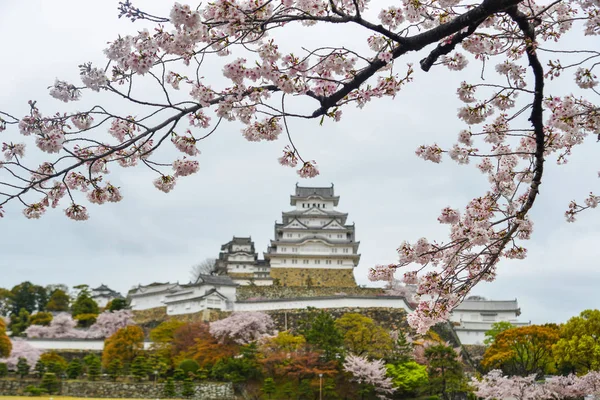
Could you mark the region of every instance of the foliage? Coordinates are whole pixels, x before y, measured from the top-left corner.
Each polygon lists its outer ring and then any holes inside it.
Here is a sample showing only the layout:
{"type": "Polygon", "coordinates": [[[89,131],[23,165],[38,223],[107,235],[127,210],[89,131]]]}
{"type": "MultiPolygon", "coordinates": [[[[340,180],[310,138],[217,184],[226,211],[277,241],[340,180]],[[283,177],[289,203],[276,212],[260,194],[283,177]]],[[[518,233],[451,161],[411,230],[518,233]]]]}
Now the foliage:
{"type": "Polygon", "coordinates": [[[553,370],[552,346],[559,340],[559,331],[555,327],[532,325],[507,330],[498,334],[493,344],[487,349],[481,362],[482,367],[489,369],[502,369],[506,374],[525,376],[533,373],[538,374],[542,374],[553,370]]]}
{"type": "Polygon", "coordinates": [[[392,350],[393,345],[391,337],[383,327],[379,326],[370,318],[357,313],[347,313],[335,321],[337,327],[343,335],[344,339],[344,345],[347,351],[359,356],[365,355],[374,358],[382,358],[389,354],[392,350]]]}
{"type": "Polygon", "coordinates": [[[169,359],[174,352],[173,345],[175,331],[186,323],[175,319],[168,319],[170,320],[164,321],[155,328],[150,331],[149,335],[152,342],[151,350],[158,355],[169,359]]]}
{"type": "Polygon", "coordinates": [[[457,353],[451,347],[443,345],[429,346],[425,351],[425,355],[428,361],[429,389],[431,393],[440,395],[442,399],[449,400],[453,398],[457,393],[466,392],[466,387],[465,378],[461,363],[459,362],[457,353]]]}
{"type": "Polygon", "coordinates": [[[188,377],[190,374],[195,374],[198,370],[200,367],[198,363],[194,360],[190,359],[185,359],[179,363],[178,368],[181,369],[188,377]]]}
{"type": "Polygon", "coordinates": [[[130,367],[130,372],[138,382],[145,378],[148,374],[148,367],[146,359],[144,356],[137,356],[133,361],[130,367]]]}
{"type": "Polygon", "coordinates": [[[4,321],[2,317],[0,317],[0,359],[9,357],[11,353],[12,348],[12,344],[6,332],[6,326],[4,321]]]}
{"type": "Polygon", "coordinates": [[[414,361],[405,361],[395,364],[386,364],[387,374],[391,379],[394,387],[399,394],[414,397],[420,394],[428,383],[428,374],[427,367],[419,364],[414,361]]]}
{"type": "Polygon", "coordinates": [[[274,323],[272,319],[268,314],[260,312],[245,312],[241,313],[233,313],[230,317],[210,323],[210,333],[216,338],[223,342],[228,339],[238,344],[246,344],[257,340],[273,331],[274,327],[274,323]]]}
{"type": "Polygon", "coordinates": [[[386,358],[389,362],[394,363],[404,363],[410,361],[413,357],[414,347],[412,342],[405,332],[404,333],[402,330],[392,331],[391,336],[393,343],[392,351],[390,355],[386,358]]]}
{"type": "Polygon", "coordinates": [[[297,391],[298,397],[299,400],[307,400],[314,399],[314,390],[309,379],[301,379],[300,383],[299,383],[297,391]]]}
{"type": "Polygon", "coordinates": [[[195,389],[192,381],[191,378],[185,378],[183,382],[182,389],[181,395],[186,398],[192,397],[195,393],[195,389]]]}
{"type": "Polygon", "coordinates": [[[511,323],[507,321],[499,321],[493,323],[491,329],[485,332],[485,338],[483,343],[487,346],[490,346],[495,340],[496,336],[500,333],[509,329],[517,327],[511,323]]]}
{"type": "Polygon", "coordinates": [[[33,347],[27,341],[20,339],[14,338],[11,340],[12,346],[12,350],[10,356],[6,358],[0,360],[0,362],[7,364],[9,370],[16,370],[19,358],[25,358],[30,366],[36,364],[41,354],[40,350],[33,347]]]}
{"type": "Polygon", "coordinates": [[[123,367],[121,362],[120,360],[115,358],[115,359],[111,360],[106,368],[106,371],[110,378],[114,381],[116,381],[122,371],[123,367]]]}
{"type": "Polygon", "coordinates": [[[44,388],[38,387],[31,385],[30,385],[25,388],[25,393],[26,393],[30,396],[41,396],[47,394],[47,392],[44,388]]]}
{"type": "Polygon", "coordinates": [[[28,281],[25,281],[18,285],[14,286],[11,290],[11,315],[19,314],[23,308],[26,310],[29,315],[36,311],[44,311],[48,300],[46,289],[41,286],[35,285],[28,281]]]}
{"type": "Polygon", "coordinates": [[[45,364],[41,359],[39,360],[38,360],[34,367],[34,370],[37,377],[41,379],[47,370],[46,362],[45,364]]]}
{"type": "Polygon", "coordinates": [[[144,336],[143,330],[138,326],[131,325],[120,329],[107,339],[106,339],[102,357],[102,365],[106,368],[113,359],[118,359],[125,365],[129,364],[136,357],[142,353],[144,336]]]}
{"type": "Polygon", "coordinates": [[[91,298],[88,290],[81,290],[78,295],[71,307],[71,313],[74,318],[82,314],[99,314],[99,308],[97,303],[91,298]]]}
{"type": "Polygon", "coordinates": [[[270,347],[268,350],[262,347],[263,356],[259,360],[263,367],[266,376],[283,377],[299,382],[304,379],[313,379],[320,374],[327,376],[333,376],[337,374],[337,361],[326,361],[320,352],[314,351],[309,346],[305,345],[293,350],[288,350],[270,347]]]}
{"type": "Polygon", "coordinates": [[[275,382],[273,378],[266,378],[263,383],[261,390],[262,392],[268,396],[268,399],[271,399],[276,390],[276,387],[275,382]]]}
{"type": "Polygon", "coordinates": [[[9,315],[12,309],[12,292],[9,290],[4,288],[0,288],[0,317],[4,316],[9,315]]]}
{"type": "Polygon", "coordinates": [[[53,318],[53,317],[52,313],[48,312],[36,312],[38,313],[32,315],[30,318],[30,323],[31,325],[35,325],[48,326],[51,322],[53,318]]]}
{"type": "Polygon", "coordinates": [[[560,338],[552,348],[555,360],[560,364],[572,366],[575,372],[580,373],[586,373],[591,370],[600,370],[600,310],[584,310],[580,315],[572,318],[560,327],[560,338]]]}
{"type": "Polygon", "coordinates": [[[12,336],[22,336],[27,328],[30,326],[30,314],[25,308],[21,308],[18,314],[12,314],[10,318],[11,320],[10,328],[11,330],[12,336]]]}
{"type": "Polygon", "coordinates": [[[239,355],[232,357],[222,358],[215,363],[211,370],[211,376],[216,379],[226,381],[235,382],[243,382],[253,380],[257,380],[260,376],[260,365],[257,359],[257,347],[255,343],[240,347],[239,355]]]}
{"type": "Polygon", "coordinates": [[[113,312],[117,311],[124,310],[128,307],[127,300],[125,299],[120,298],[116,298],[111,300],[107,306],[107,310],[113,312]]]}
{"type": "MultiPolygon", "coordinates": [[[[192,358],[203,368],[212,366],[221,359],[233,356],[238,352],[239,346],[234,343],[230,340],[220,343],[218,339],[211,335],[206,324],[197,326],[198,329],[194,331],[195,336],[193,346],[186,351],[179,353],[178,357],[192,358]]],[[[188,330],[183,327],[176,330],[174,345],[181,333],[188,330]]],[[[176,349],[182,344],[179,340],[176,349]]]]}
{"type": "Polygon", "coordinates": [[[352,375],[352,380],[358,383],[360,387],[358,393],[363,399],[366,394],[373,392],[377,393],[378,397],[383,398],[388,398],[385,396],[394,392],[391,378],[387,377],[387,371],[383,360],[370,361],[365,357],[351,354],[346,357],[343,367],[344,370],[352,375]]]}
{"type": "Polygon", "coordinates": [[[84,357],[84,363],[86,367],[86,373],[89,380],[93,381],[97,380],[101,373],[101,361],[99,357],[94,354],[89,354],[84,357]]]}
{"type": "Polygon", "coordinates": [[[40,384],[41,388],[45,389],[47,393],[51,394],[55,394],[59,392],[60,388],[60,384],[56,374],[54,373],[45,373],[40,384]]]}
{"type": "Polygon", "coordinates": [[[81,328],[88,328],[94,324],[95,323],[98,316],[97,314],[77,314],[79,315],[74,316],[74,318],[77,322],[77,326],[81,328]]]}
{"type": "Polygon", "coordinates": [[[18,360],[16,367],[17,369],[17,374],[22,378],[23,378],[28,375],[30,369],[30,365],[28,363],[26,358],[22,357],[21,356],[18,360]]]}
{"type": "Polygon", "coordinates": [[[87,332],[86,337],[89,338],[106,338],[111,336],[120,329],[134,324],[133,317],[133,313],[129,310],[121,310],[117,311],[106,311],[98,315],[96,321],[87,332]]]}
{"type": "Polygon", "coordinates": [[[69,363],[66,370],[67,376],[70,379],[76,379],[80,377],[82,375],[83,371],[83,365],[80,359],[78,358],[73,358],[69,363]]]}
{"type": "Polygon", "coordinates": [[[183,381],[185,378],[186,380],[186,375],[184,371],[178,368],[176,368],[173,372],[173,378],[177,381],[183,381]]]}
{"type": "Polygon", "coordinates": [[[4,377],[8,375],[8,367],[6,363],[0,363],[0,378],[4,377]]]}
{"type": "MultiPolygon", "coordinates": [[[[77,324],[70,314],[66,313],[58,313],[47,327],[35,325],[30,326],[25,332],[28,338],[41,338],[64,339],[68,338],[75,339],[96,339],[109,337],[121,328],[133,324],[133,319],[131,311],[124,310],[113,312],[105,312],[98,315],[90,315],[89,321],[95,320],[94,324],[86,330],[76,328],[77,324]]],[[[80,314],[77,318],[87,319],[88,314],[80,314]]]]}
{"type": "Polygon", "coordinates": [[[68,294],[64,290],[60,289],[56,289],[52,291],[48,302],[46,307],[47,311],[56,312],[65,312],[69,311],[70,305],[70,298],[68,294]]]}
{"type": "Polygon", "coordinates": [[[68,366],[68,362],[64,358],[54,351],[49,352],[45,353],[40,356],[40,361],[44,363],[48,372],[52,372],[59,376],[66,370],[68,366]]]}
{"type": "Polygon", "coordinates": [[[340,358],[343,354],[343,349],[344,337],[336,325],[335,320],[331,314],[323,310],[316,311],[313,308],[299,324],[299,331],[305,338],[307,343],[315,346],[319,349],[323,351],[324,357],[328,360],[334,360],[340,358]]]}
{"type": "MultiPolygon", "coordinates": [[[[174,327],[173,333],[173,337],[171,345],[171,349],[173,357],[182,360],[186,358],[193,353],[193,348],[195,345],[197,339],[203,339],[210,335],[208,324],[203,322],[193,322],[191,323],[187,323],[178,327],[174,327]]],[[[166,343],[170,328],[165,327],[164,339],[166,343]]]]}
{"type": "Polygon", "coordinates": [[[176,396],[176,391],[175,387],[174,380],[172,377],[168,377],[166,381],[163,391],[163,396],[166,398],[171,398],[176,396]]]}

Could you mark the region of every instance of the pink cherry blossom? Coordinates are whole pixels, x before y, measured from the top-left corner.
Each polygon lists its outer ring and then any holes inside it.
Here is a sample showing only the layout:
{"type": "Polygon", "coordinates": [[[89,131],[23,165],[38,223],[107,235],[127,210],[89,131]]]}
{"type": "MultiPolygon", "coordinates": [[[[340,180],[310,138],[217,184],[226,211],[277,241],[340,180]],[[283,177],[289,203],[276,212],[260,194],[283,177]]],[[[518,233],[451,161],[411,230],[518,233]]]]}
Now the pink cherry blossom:
{"type": "Polygon", "coordinates": [[[316,162],[314,161],[310,161],[308,162],[304,162],[304,163],[301,169],[297,171],[298,175],[303,178],[312,178],[320,174],[316,166],[316,162]]]}
{"type": "Polygon", "coordinates": [[[74,204],[71,205],[71,206],[66,209],[65,208],[65,212],[66,216],[76,221],[84,221],[89,219],[89,215],[87,211],[86,207],[80,205],[74,204]]]}
{"type": "Polygon", "coordinates": [[[166,175],[162,175],[153,182],[154,186],[158,189],[166,193],[170,192],[174,187],[176,183],[176,180],[174,176],[166,175]]]}
{"type": "Polygon", "coordinates": [[[173,163],[173,169],[175,172],[175,176],[187,176],[196,173],[199,169],[199,165],[198,161],[192,160],[188,160],[184,158],[180,160],[175,160],[173,163]]]}

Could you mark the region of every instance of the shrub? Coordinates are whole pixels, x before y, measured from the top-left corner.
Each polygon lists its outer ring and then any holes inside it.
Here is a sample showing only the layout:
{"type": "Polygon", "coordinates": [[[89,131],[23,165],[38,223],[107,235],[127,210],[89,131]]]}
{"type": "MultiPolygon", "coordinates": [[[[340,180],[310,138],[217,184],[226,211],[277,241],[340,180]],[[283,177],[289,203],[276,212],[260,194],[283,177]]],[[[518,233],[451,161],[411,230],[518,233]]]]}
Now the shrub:
{"type": "Polygon", "coordinates": [[[43,375],[42,381],[40,387],[46,391],[50,394],[55,394],[59,392],[60,386],[59,381],[55,373],[47,373],[43,375]]]}
{"type": "Polygon", "coordinates": [[[190,373],[194,374],[198,371],[199,367],[199,365],[195,360],[189,359],[185,359],[179,364],[178,368],[182,370],[187,377],[190,373]]]}
{"type": "Polygon", "coordinates": [[[169,377],[166,382],[165,386],[164,387],[163,396],[167,398],[171,398],[176,396],[176,394],[174,380],[172,377],[169,377]]]}
{"type": "Polygon", "coordinates": [[[195,389],[192,381],[191,378],[186,378],[183,382],[182,392],[182,396],[188,398],[192,397],[195,393],[195,389]]]}
{"type": "Polygon", "coordinates": [[[47,393],[47,391],[43,388],[31,385],[26,387],[25,392],[26,393],[30,396],[42,396],[42,395],[47,393]]]}

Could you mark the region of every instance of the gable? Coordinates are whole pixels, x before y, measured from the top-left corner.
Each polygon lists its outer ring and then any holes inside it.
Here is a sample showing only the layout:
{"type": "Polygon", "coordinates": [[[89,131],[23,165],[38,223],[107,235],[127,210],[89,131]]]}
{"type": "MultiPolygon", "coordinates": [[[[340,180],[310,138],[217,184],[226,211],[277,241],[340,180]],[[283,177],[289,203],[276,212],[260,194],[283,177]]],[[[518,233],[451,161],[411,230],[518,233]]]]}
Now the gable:
{"type": "Polygon", "coordinates": [[[332,229],[341,230],[339,229],[345,230],[346,228],[340,224],[337,220],[332,220],[331,222],[323,227],[323,229],[332,229]]]}

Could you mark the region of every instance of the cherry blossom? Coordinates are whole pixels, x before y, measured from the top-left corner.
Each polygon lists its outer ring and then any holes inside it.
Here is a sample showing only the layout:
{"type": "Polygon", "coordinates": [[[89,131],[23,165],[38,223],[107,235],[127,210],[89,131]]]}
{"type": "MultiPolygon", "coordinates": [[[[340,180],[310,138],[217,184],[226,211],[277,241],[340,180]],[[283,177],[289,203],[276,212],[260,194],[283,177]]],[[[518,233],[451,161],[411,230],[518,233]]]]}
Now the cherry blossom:
{"type": "Polygon", "coordinates": [[[162,175],[153,182],[154,186],[161,191],[165,192],[166,193],[170,192],[174,187],[176,183],[176,180],[174,176],[166,175],[162,175]]]}
{"type": "Polygon", "coordinates": [[[360,384],[365,384],[373,386],[376,394],[379,399],[388,399],[387,394],[391,394],[395,391],[393,387],[392,379],[386,376],[387,372],[384,360],[379,360],[369,361],[366,357],[349,354],[345,359],[343,366],[344,371],[351,373],[353,377],[352,379],[360,384]]]}

